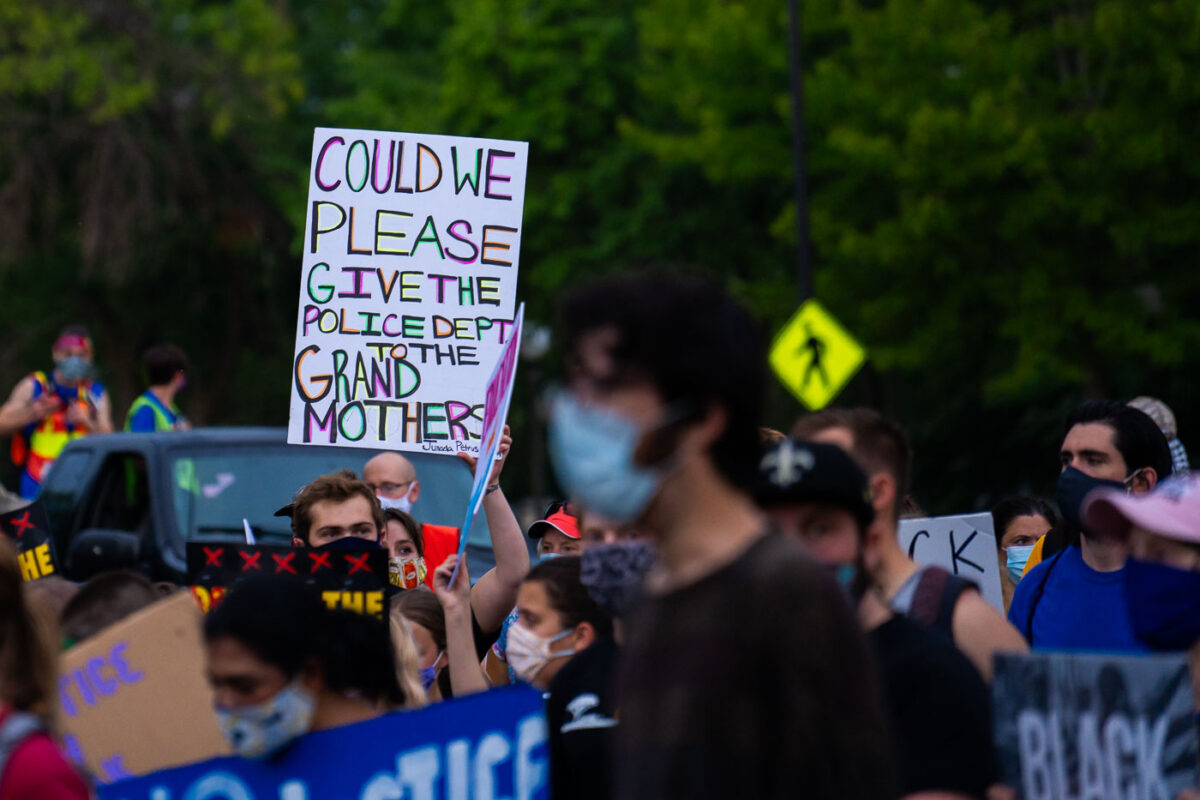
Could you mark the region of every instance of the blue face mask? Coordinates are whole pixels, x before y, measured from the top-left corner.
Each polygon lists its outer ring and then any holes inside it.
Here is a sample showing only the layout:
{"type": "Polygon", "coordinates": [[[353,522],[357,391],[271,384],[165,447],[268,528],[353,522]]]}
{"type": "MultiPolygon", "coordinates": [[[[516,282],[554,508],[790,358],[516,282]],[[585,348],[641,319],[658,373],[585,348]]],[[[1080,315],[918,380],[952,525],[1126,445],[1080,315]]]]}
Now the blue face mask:
{"type": "Polygon", "coordinates": [[[1012,546],[1005,548],[1007,559],[1006,567],[1011,578],[1014,584],[1020,582],[1023,576],[1023,572],[1030,556],[1036,545],[1029,545],[1025,546],[1012,546]]]}
{"type": "Polygon", "coordinates": [[[1130,558],[1125,568],[1125,580],[1126,602],[1135,635],[1154,650],[1181,651],[1189,649],[1200,640],[1200,572],[1175,568],[1159,563],[1130,558]]]}
{"type": "Polygon", "coordinates": [[[437,676],[437,665],[441,658],[443,653],[439,653],[439,655],[431,665],[420,669],[419,674],[423,689],[427,692],[433,684],[437,676]]]}
{"type": "Polygon", "coordinates": [[[92,367],[89,361],[80,356],[72,356],[55,361],[55,369],[63,380],[69,382],[77,382],[85,380],[91,373],[92,367]]]}
{"type": "Polygon", "coordinates": [[[848,599],[852,602],[857,602],[855,580],[858,574],[858,570],[856,564],[846,563],[836,565],[835,572],[835,577],[848,599]]]}
{"type": "Polygon", "coordinates": [[[634,465],[634,454],[644,432],[637,424],[617,414],[602,409],[581,405],[570,393],[563,393],[552,401],[549,424],[549,449],[557,476],[568,494],[586,508],[617,523],[631,522],[639,518],[659,489],[663,477],[662,472],[634,465]]]}

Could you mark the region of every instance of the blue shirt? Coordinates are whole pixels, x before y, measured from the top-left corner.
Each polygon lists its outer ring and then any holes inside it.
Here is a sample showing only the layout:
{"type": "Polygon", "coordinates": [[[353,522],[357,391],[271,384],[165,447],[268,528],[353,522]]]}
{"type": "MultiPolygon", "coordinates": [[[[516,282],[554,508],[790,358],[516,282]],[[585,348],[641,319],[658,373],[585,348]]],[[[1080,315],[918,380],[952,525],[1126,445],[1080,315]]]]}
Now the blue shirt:
{"type": "Polygon", "coordinates": [[[1109,572],[1097,572],[1084,562],[1080,546],[1070,546],[1057,555],[1035,566],[1016,587],[1009,612],[1009,619],[1031,642],[1033,649],[1082,650],[1100,652],[1145,652],[1149,649],[1135,637],[1125,601],[1124,581],[1125,569],[1109,572]],[[1034,601],[1044,577],[1046,581],[1039,601],[1034,601]],[[1030,637],[1030,612],[1033,607],[1032,632],[1030,637]]]}
{"type": "MultiPolygon", "coordinates": [[[[152,408],[143,406],[129,418],[129,432],[148,433],[153,433],[157,431],[157,418],[152,408]]],[[[174,407],[166,407],[152,391],[147,391],[140,395],[162,411],[171,426],[168,430],[173,429],[181,418],[174,407]]]]}

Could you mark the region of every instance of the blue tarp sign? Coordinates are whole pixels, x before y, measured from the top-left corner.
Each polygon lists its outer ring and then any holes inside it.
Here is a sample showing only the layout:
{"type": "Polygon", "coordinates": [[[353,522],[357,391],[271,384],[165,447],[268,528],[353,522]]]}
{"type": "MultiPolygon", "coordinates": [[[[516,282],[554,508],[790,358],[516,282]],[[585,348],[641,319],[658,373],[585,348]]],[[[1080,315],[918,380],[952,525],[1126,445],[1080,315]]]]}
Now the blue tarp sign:
{"type": "Polygon", "coordinates": [[[541,695],[531,689],[515,686],[444,703],[417,712],[397,712],[366,722],[306,735],[273,759],[262,760],[222,757],[98,787],[100,800],[399,800],[488,800],[495,798],[542,800],[548,796],[548,769],[544,707],[541,695]]]}

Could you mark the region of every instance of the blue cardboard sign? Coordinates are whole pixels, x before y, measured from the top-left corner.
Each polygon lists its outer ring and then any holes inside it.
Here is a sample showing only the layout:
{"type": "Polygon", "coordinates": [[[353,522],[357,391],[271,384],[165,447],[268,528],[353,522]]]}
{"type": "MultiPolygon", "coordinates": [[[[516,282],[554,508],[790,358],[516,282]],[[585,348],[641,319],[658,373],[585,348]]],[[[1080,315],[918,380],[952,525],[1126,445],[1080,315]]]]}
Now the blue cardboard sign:
{"type": "Polygon", "coordinates": [[[509,798],[513,800],[543,800],[548,797],[547,733],[542,695],[526,687],[511,687],[438,704],[419,711],[396,712],[362,723],[308,734],[271,759],[218,758],[98,787],[100,800],[396,800],[403,798],[442,800],[509,798]]]}

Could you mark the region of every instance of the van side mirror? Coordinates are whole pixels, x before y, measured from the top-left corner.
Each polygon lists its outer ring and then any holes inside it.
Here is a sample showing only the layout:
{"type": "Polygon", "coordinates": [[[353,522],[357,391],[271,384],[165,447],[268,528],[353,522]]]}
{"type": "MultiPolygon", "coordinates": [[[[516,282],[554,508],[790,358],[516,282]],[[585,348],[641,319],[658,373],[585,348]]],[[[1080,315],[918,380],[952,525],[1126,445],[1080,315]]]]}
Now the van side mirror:
{"type": "Polygon", "coordinates": [[[100,572],[133,568],[137,565],[140,554],[140,537],[132,532],[112,529],[93,528],[82,531],[73,538],[68,550],[66,571],[74,580],[84,580],[100,572]]]}

